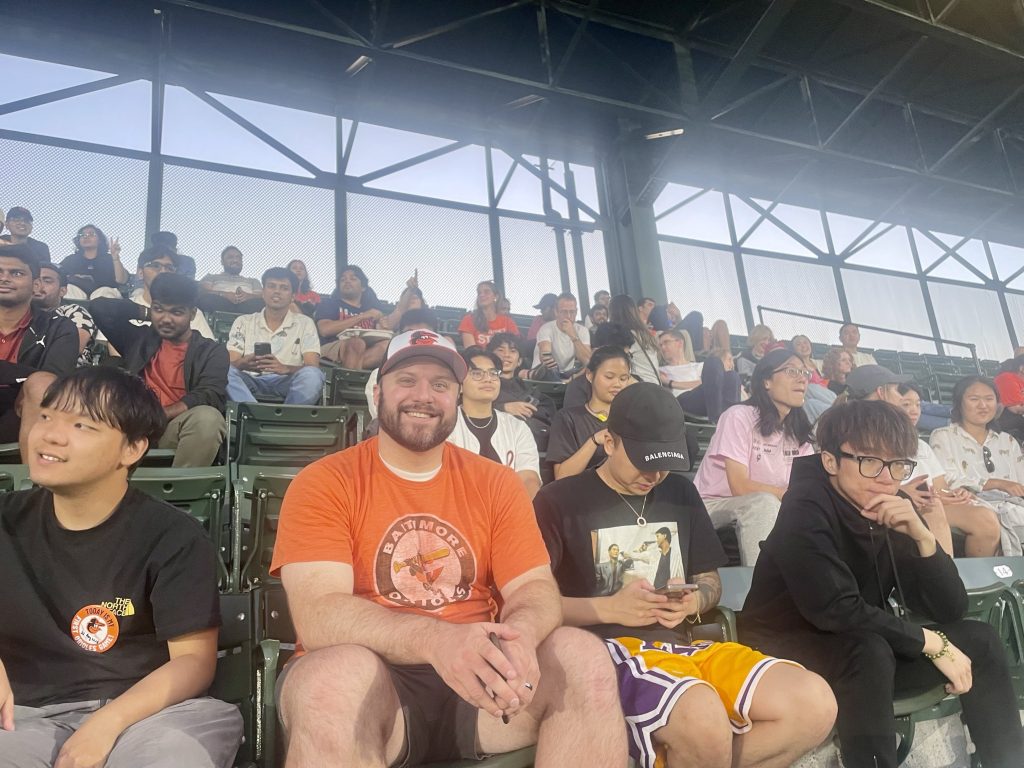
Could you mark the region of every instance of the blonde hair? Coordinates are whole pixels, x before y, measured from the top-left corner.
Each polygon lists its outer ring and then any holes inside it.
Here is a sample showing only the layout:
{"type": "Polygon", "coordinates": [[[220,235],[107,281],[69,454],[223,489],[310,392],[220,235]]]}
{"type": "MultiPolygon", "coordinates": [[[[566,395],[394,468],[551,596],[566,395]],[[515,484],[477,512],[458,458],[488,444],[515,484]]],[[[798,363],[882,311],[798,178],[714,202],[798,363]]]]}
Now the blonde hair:
{"type": "Polygon", "coordinates": [[[748,347],[753,349],[761,340],[768,341],[774,340],[774,333],[768,326],[761,324],[754,326],[750,331],[748,337],[748,347]]]}
{"type": "Polygon", "coordinates": [[[711,334],[712,338],[711,347],[711,351],[723,350],[727,351],[731,351],[731,338],[727,324],[722,318],[714,322],[711,328],[711,334]]]}

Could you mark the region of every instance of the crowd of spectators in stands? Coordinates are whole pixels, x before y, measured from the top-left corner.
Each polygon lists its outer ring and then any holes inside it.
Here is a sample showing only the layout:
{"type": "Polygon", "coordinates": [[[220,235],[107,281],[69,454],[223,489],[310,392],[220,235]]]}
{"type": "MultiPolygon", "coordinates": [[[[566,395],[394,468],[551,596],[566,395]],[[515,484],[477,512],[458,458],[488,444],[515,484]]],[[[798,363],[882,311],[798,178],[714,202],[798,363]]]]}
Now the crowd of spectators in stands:
{"type": "MultiPolygon", "coordinates": [[[[846,766],[896,766],[891,704],[896,683],[939,684],[963,696],[964,718],[985,765],[999,766],[1023,748],[1003,653],[987,627],[962,620],[967,599],[950,558],[1024,554],[1024,354],[1007,361],[995,381],[972,375],[955,384],[951,408],[927,401],[911,376],[891,372],[861,348],[859,327],[846,322],[820,362],[805,334],[780,344],[769,326],[755,325],[735,358],[727,324],[655,299],[598,291],[583,316],[573,293],[544,294],[528,330],[516,322],[497,282],[479,282],[472,309],[443,333],[413,274],[392,306],[381,301],[361,268],[348,264],[328,297],[315,292],[302,259],[246,277],[243,252],[231,245],[220,253],[222,271],[196,280],[194,259],[180,253],[174,233],[157,232],[128,273],[119,242],[91,223],[76,231],[73,253],[55,265],[47,245],[32,238],[32,213],[16,206],[0,239],[0,442],[16,443],[39,489],[0,497],[0,574],[24,593],[37,587],[11,541],[33,535],[31,550],[67,582],[86,556],[60,537],[70,531],[131,545],[114,563],[147,575],[130,597],[146,614],[147,658],[133,655],[122,679],[80,660],[89,696],[68,698],[55,674],[39,674],[35,648],[10,653],[11,633],[0,627],[0,765],[57,753],[82,766],[97,750],[138,749],[160,718],[181,706],[177,729],[206,730],[189,765],[229,766],[239,726],[232,714],[198,698],[213,676],[217,619],[212,549],[175,517],[142,532],[120,509],[149,521],[165,510],[126,488],[128,477],[150,448],[172,449],[174,467],[203,467],[223,460],[228,401],[314,406],[322,401],[326,365],[370,372],[365,393],[376,437],[308,466],[293,482],[284,501],[272,572],[282,578],[305,654],[285,667],[279,698],[295,766],[346,758],[357,741],[378,764],[456,759],[540,742],[539,754],[590,756],[585,765],[628,753],[640,763],[786,766],[823,741],[836,722],[846,766]],[[730,531],[738,549],[732,561],[755,569],[741,619],[746,645],[705,641],[696,629],[719,602],[730,531]],[[49,707],[85,701],[65,728],[15,738],[13,718],[55,722],[49,707]],[[925,629],[885,610],[894,589],[903,604],[932,622],[925,629]],[[686,420],[715,429],[702,458],[686,420]],[[444,577],[422,558],[430,542],[451,569],[444,577]],[[228,316],[231,329],[219,341],[203,312],[228,316]],[[325,713],[340,729],[327,744],[317,731],[325,713]],[[155,693],[173,673],[181,678],[162,698],[155,693]],[[650,698],[668,691],[670,702],[656,712],[650,698]],[[476,710],[507,719],[505,732],[476,710]],[[337,690],[340,676],[353,680],[347,696],[337,690]],[[388,737],[398,711],[406,727],[388,737]]],[[[117,633],[111,609],[84,615],[67,592],[43,592],[29,615],[98,616],[117,633]]],[[[100,649],[105,636],[73,628],[70,652],[100,649]]]]}

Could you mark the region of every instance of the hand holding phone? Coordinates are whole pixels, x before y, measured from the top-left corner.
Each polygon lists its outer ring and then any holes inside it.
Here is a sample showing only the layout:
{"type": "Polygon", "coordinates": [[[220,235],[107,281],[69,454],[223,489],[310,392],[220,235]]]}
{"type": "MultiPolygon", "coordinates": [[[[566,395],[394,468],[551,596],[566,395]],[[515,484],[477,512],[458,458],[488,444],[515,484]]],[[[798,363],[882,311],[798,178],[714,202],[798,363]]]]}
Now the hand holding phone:
{"type": "Polygon", "coordinates": [[[662,587],[655,590],[655,594],[664,595],[668,596],[672,600],[680,600],[688,593],[698,591],[698,584],[688,583],[669,583],[662,587]]]}
{"type": "Polygon", "coordinates": [[[271,346],[269,342],[258,342],[254,344],[254,355],[260,357],[265,356],[269,356],[272,354],[271,350],[271,346]]]}

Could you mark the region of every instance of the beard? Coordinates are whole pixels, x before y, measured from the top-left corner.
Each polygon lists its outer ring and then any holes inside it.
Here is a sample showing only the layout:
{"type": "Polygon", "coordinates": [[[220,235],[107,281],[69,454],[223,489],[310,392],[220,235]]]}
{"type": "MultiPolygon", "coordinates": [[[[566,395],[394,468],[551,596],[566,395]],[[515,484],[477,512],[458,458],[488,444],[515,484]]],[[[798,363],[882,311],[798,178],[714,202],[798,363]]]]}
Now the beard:
{"type": "Polygon", "coordinates": [[[458,410],[446,415],[434,406],[407,407],[407,410],[415,410],[442,417],[432,429],[426,424],[409,423],[412,419],[407,419],[403,422],[401,416],[401,409],[392,407],[386,401],[382,390],[379,397],[378,412],[379,428],[398,444],[407,450],[417,452],[425,452],[443,443],[455,428],[458,410]]]}

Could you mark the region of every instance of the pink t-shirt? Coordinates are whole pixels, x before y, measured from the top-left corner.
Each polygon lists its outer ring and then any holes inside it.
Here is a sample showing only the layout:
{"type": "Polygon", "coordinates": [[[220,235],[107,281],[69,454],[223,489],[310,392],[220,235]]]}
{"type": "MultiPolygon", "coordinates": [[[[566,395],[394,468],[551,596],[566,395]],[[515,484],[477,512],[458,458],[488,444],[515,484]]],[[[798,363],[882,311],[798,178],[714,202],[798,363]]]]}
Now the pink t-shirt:
{"type": "Polygon", "coordinates": [[[757,410],[751,406],[740,404],[731,407],[722,414],[706,454],[701,462],[694,482],[702,498],[720,498],[733,496],[728,483],[725,467],[725,459],[729,458],[746,466],[751,481],[779,487],[788,487],[793,458],[814,453],[810,442],[799,445],[791,438],[786,438],[781,430],[768,437],[763,437],[757,429],[757,410]]]}

